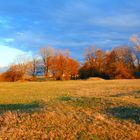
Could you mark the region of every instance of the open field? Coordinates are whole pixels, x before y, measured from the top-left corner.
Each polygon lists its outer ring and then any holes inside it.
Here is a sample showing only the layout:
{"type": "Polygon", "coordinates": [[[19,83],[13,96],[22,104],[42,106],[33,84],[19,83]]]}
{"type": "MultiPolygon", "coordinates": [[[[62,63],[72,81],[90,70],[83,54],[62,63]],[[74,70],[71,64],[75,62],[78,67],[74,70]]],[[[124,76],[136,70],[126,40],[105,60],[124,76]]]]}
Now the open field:
{"type": "Polygon", "coordinates": [[[90,140],[140,140],[140,80],[112,80],[108,81],[104,80],[100,80],[96,80],[82,81],[61,81],[39,82],[28,82],[6,83],[0,83],[0,138],[3,140],[7,139],[14,140],[18,139],[19,140],[26,139],[24,140],[39,139],[54,139],[61,140],[65,139],[72,140],[85,140],[83,139],[90,140]]]}

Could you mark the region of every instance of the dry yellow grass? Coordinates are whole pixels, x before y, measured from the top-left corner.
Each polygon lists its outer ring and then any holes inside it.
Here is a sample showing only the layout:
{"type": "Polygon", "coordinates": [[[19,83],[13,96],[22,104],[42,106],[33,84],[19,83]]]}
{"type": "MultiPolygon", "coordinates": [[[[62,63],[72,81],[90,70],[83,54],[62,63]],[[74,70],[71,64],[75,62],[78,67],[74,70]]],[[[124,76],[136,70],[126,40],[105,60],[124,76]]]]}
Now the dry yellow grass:
{"type": "Polygon", "coordinates": [[[18,140],[37,139],[64,139],[73,140],[77,139],[102,140],[139,140],[140,138],[140,80],[94,80],[86,80],[84,81],[64,81],[36,82],[30,82],[4,83],[0,83],[0,138],[4,140],[8,139],[13,140],[20,139],[18,140]]]}

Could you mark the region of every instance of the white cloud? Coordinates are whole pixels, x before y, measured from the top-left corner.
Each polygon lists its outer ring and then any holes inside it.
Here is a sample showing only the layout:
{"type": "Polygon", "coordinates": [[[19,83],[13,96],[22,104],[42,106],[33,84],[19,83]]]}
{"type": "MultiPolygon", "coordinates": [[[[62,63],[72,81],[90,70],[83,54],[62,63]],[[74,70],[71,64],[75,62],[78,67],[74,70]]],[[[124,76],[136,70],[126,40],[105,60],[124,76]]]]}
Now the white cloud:
{"type": "Polygon", "coordinates": [[[0,45],[0,67],[8,66],[9,65],[14,62],[15,58],[20,55],[27,54],[30,52],[27,52],[14,48],[8,46],[0,45]]]}

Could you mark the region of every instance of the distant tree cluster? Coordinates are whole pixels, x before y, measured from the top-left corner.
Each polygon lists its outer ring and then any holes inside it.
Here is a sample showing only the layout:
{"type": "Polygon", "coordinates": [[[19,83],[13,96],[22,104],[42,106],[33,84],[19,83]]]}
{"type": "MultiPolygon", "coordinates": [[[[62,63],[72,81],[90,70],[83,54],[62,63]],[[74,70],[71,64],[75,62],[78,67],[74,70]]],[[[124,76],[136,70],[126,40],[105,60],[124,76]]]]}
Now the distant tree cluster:
{"type": "Polygon", "coordinates": [[[79,62],[73,59],[69,56],[69,52],[67,49],[65,52],[59,51],[54,51],[54,49],[49,47],[47,48],[42,48],[40,51],[40,52],[42,59],[43,64],[42,67],[44,72],[44,76],[47,78],[51,78],[50,77],[56,80],[65,80],[76,79],[78,76],[79,62]]]}
{"type": "Polygon", "coordinates": [[[50,47],[44,47],[40,49],[38,57],[32,57],[32,59],[18,58],[18,63],[14,64],[15,65],[10,66],[10,68],[0,76],[0,80],[5,81],[10,81],[29,80],[35,81],[39,77],[44,77],[44,79],[49,80],[65,80],[78,79],[78,78],[82,79],[86,79],[90,77],[100,77],[106,79],[125,79],[140,78],[140,45],[137,37],[133,36],[130,40],[134,43],[134,47],[124,46],[114,48],[111,50],[105,51],[101,49],[96,48],[95,46],[88,49],[85,49],[85,60],[82,64],[76,60],[70,57],[70,52],[67,50],[64,52],[60,50],[55,50],[54,48],[50,47]]]}
{"type": "Polygon", "coordinates": [[[37,77],[41,77],[44,76],[44,79],[48,80],[52,79],[53,80],[65,80],[76,79],[78,78],[79,62],[71,58],[69,54],[69,51],[67,50],[64,52],[60,51],[62,50],[57,51],[55,50],[51,47],[45,47],[40,49],[40,53],[39,57],[33,57],[32,60],[25,60],[20,58],[19,60],[18,58],[18,63],[11,66],[10,67],[7,71],[2,74],[0,79],[2,79],[2,81],[13,81],[26,80],[30,80],[34,81],[37,80],[37,77]]]}
{"type": "Polygon", "coordinates": [[[79,72],[80,78],[85,79],[89,77],[101,77],[107,79],[127,79],[136,78],[140,77],[140,43],[139,45],[138,40],[134,35],[131,39],[131,41],[135,44],[135,48],[124,46],[114,48],[110,51],[104,51],[95,47],[91,47],[90,49],[86,49],[85,52],[85,61],[83,65],[80,69],[79,72]]]}
{"type": "Polygon", "coordinates": [[[94,47],[89,50],[86,50],[86,59],[84,64],[81,68],[79,72],[80,73],[80,77],[86,79],[84,78],[93,77],[101,77],[107,79],[119,79],[128,78],[126,79],[132,78],[134,77],[133,72],[134,74],[135,67],[133,55],[130,49],[126,47],[123,47],[115,48],[112,50],[107,52],[100,50],[102,49],[97,49],[94,47]]]}

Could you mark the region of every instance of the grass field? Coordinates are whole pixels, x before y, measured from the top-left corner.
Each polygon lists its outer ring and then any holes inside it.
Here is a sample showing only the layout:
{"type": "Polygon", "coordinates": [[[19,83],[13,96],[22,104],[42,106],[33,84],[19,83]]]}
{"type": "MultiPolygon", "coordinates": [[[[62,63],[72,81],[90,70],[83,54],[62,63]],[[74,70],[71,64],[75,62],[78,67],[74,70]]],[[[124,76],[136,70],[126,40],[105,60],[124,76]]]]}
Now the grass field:
{"type": "Polygon", "coordinates": [[[65,140],[109,140],[140,140],[140,80],[92,80],[86,81],[61,81],[39,82],[28,82],[6,83],[0,83],[0,139],[5,140],[5,139],[16,140],[40,140],[38,139],[65,140]]]}

